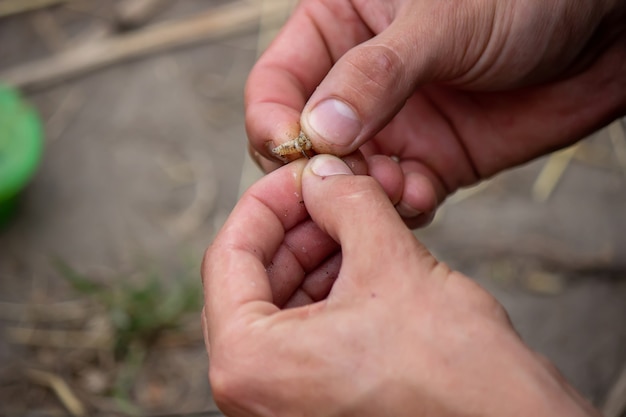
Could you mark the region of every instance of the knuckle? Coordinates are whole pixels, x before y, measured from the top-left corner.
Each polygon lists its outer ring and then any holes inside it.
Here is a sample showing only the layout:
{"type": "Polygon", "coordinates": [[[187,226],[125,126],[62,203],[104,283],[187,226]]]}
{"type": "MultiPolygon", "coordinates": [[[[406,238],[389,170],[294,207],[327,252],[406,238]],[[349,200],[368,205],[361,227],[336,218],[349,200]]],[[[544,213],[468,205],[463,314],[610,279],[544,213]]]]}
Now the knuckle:
{"type": "Polygon", "coordinates": [[[366,202],[371,203],[382,198],[384,192],[377,181],[372,177],[364,175],[347,177],[348,181],[344,187],[336,188],[331,191],[336,193],[336,198],[348,201],[350,205],[354,204],[355,200],[363,200],[366,202]]]}
{"type": "Polygon", "coordinates": [[[489,300],[491,311],[494,317],[501,322],[505,323],[512,328],[513,326],[510,318],[508,313],[502,304],[494,297],[489,293],[489,300]]]}
{"type": "Polygon", "coordinates": [[[234,377],[232,373],[217,365],[211,364],[209,370],[209,379],[214,400],[220,409],[227,410],[237,405],[237,399],[242,397],[241,381],[234,377]]]}
{"type": "Polygon", "coordinates": [[[246,373],[238,372],[238,370],[212,361],[209,368],[209,380],[213,397],[215,402],[219,408],[225,412],[230,412],[246,408],[246,399],[251,398],[251,382],[246,373]]]}
{"type": "Polygon", "coordinates": [[[355,176],[347,178],[347,181],[329,190],[327,195],[330,201],[333,201],[334,209],[333,214],[335,221],[341,223],[346,222],[351,223],[355,216],[371,216],[373,212],[380,213],[396,213],[394,208],[381,186],[374,178],[367,176],[355,176]],[[369,214],[361,213],[362,207],[370,207],[369,214]]]}
{"type": "Polygon", "coordinates": [[[356,71],[356,84],[369,90],[379,90],[381,94],[391,89],[395,90],[405,81],[402,75],[404,71],[403,61],[398,53],[391,46],[385,45],[364,45],[363,47],[355,49],[353,53],[347,56],[348,64],[352,66],[356,71]]]}

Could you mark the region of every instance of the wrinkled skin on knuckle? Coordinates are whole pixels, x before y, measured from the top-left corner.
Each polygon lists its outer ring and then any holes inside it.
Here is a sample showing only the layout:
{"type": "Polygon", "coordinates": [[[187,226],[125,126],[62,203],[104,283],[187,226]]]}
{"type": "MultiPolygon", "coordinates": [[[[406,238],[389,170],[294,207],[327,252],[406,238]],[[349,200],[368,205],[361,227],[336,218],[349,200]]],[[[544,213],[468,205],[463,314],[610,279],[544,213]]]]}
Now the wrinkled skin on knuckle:
{"type": "Polygon", "coordinates": [[[404,72],[406,66],[401,57],[391,45],[375,44],[371,44],[354,50],[345,55],[345,63],[353,69],[352,73],[353,77],[352,83],[353,87],[350,91],[354,97],[346,97],[350,103],[370,102],[375,103],[377,98],[381,99],[385,97],[389,91],[399,91],[403,90],[402,86],[407,85],[407,81],[404,72]]]}
{"type": "Polygon", "coordinates": [[[389,87],[390,83],[394,84],[402,81],[399,77],[390,78],[388,74],[401,74],[405,65],[402,58],[391,45],[378,44],[367,47],[368,51],[369,60],[367,61],[369,65],[365,67],[361,66],[363,73],[373,84],[378,85],[381,89],[389,87]]]}
{"type": "Polygon", "coordinates": [[[245,385],[242,380],[227,369],[212,361],[209,368],[209,379],[214,400],[217,405],[222,411],[227,412],[231,415],[238,415],[235,412],[244,413],[240,403],[242,398],[246,398],[245,385]]]}

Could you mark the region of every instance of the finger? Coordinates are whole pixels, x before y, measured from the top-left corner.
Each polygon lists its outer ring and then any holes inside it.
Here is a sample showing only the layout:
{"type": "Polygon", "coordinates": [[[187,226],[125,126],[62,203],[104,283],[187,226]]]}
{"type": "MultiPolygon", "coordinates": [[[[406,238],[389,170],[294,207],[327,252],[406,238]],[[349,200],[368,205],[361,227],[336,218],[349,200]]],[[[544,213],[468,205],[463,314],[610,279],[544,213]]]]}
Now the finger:
{"type": "Polygon", "coordinates": [[[266,270],[267,266],[282,243],[286,232],[308,217],[306,210],[302,202],[300,182],[304,162],[296,161],[263,178],[249,189],[240,200],[208,250],[203,261],[202,273],[205,291],[205,303],[207,311],[209,335],[231,320],[235,319],[244,306],[250,306],[244,310],[248,313],[267,314],[276,311],[277,307],[272,303],[272,293],[266,270]]]}
{"type": "Polygon", "coordinates": [[[326,298],[330,292],[333,285],[339,273],[341,265],[342,256],[340,251],[332,255],[314,270],[307,274],[300,287],[295,290],[284,304],[283,308],[291,308],[305,305],[320,301],[326,298]]]}
{"type": "Polygon", "coordinates": [[[462,48],[468,43],[471,33],[464,25],[467,13],[461,13],[464,9],[447,2],[402,2],[400,8],[394,11],[393,21],[376,36],[346,52],[332,68],[308,101],[302,113],[301,122],[302,130],[308,135],[316,152],[343,155],[353,151],[370,139],[393,119],[418,86],[437,80],[445,80],[463,72],[469,60],[462,48]]]}
{"type": "Polygon", "coordinates": [[[367,158],[369,174],[377,180],[384,190],[407,226],[414,228],[425,226],[432,221],[439,202],[444,200],[445,191],[441,186],[438,194],[432,176],[424,173],[431,173],[415,161],[403,161],[399,164],[388,156],[376,154],[367,158]]]}
{"type": "MultiPolygon", "coordinates": [[[[273,171],[284,165],[284,163],[266,158],[258,152],[248,143],[248,150],[250,157],[263,172],[268,173],[273,171]]],[[[342,157],[342,159],[351,169],[357,175],[368,175],[368,165],[362,153],[358,150],[355,152],[342,157]]],[[[294,160],[298,160],[300,156],[293,159],[294,160]]]]}
{"type": "Polygon", "coordinates": [[[313,303],[314,301],[308,294],[301,289],[298,289],[287,302],[283,308],[295,308],[305,306],[313,303]]]}
{"type": "Polygon", "coordinates": [[[314,270],[308,273],[304,281],[301,286],[301,289],[314,301],[320,301],[327,297],[339,273],[342,260],[342,255],[340,251],[332,255],[314,270]]]}
{"type": "Polygon", "coordinates": [[[293,295],[302,284],[307,274],[321,265],[330,255],[338,250],[338,245],[329,235],[323,232],[312,220],[302,222],[287,233],[281,246],[277,251],[267,269],[273,297],[273,302],[281,308],[293,295]]]}
{"type": "Polygon", "coordinates": [[[323,230],[340,243],[343,260],[340,279],[345,276],[365,287],[376,284],[376,277],[385,277],[388,282],[406,274],[407,264],[411,263],[413,270],[427,272],[433,267],[434,260],[406,227],[385,193],[376,180],[368,176],[354,176],[340,159],[327,155],[317,155],[306,165],[302,178],[302,187],[305,204],[311,217],[323,230]]]}
{"type": "MultiPolygon", "coordinates": [[[[305,277],[331,254],[337,250],[338,246],[336,242],[324,232],[312,221],[308,219],[287,232],[283,243],[274,256],[267,270],[271,285],[274,303],[278,306],[283,306],[287,299],[289,299],[302,283],[305,277]]],[[[343,162],[347,165],[354,174],[367,175],[368,171],[367,164],[361,153],[358,151],[342,158],[343,162]]]]}
{"type": "Polygon", "coordinates": [[[409,227],[414,228],[427,225],[431,221],[438,206],[444,200],[445,193],[442,189],[439,194],[436,190],[432,179],[423,173],[422,165],[414,161],[403,161],[400,163],[404,176],[404,185],[401,198],[396,207],[397,211],[403,218],[409,227]]]}
{"type": "Polygon", "coordinates": [[[252,145],[248,142],[248,152],[251,158],[256,164],[264,173],[268,173],[274,171],[285,164],[277,162],[275,160],[271,160],[267,158],[262,155],[252,147],[252,145]]]}
{"type": "Polygon", "coordinates": [[[305,1],[297,8],[281,32],[255,65],[249,76],[245,92],[246,110],[246,125],[248,136],[255,149],[267,158],[276,159],[268,149],[297,137],[300,130],[300,114],[306,101],[337,59],[351,48],[372,36],[368,28],[362,21],[349,0],[339,0],[332,2],[305,1]]]}
{"type": "Polygon", "coordinates": [[[419,74],[411,74],[415,53],[413,46],[410,51],[402,40],[406,39],[407,33],[400,34],[390,26],[386,31],[372,39],[350,50],[334,65],[305,106],[300,120],[302,129],[312,141],[314,150],[319,153],[326,153],[341,155],[352,152],[373,136],[392,119],[415,88],[419,74]]]}
{"type": "Polygon", "coordinates": [[[341,159],[350,169],[353,174],[358,175],[369,175],[369,170],[367,161],[362,153],[358,150],[352,153],[341,157],[341,159]]]}
{"type": "Polygon", "coordinates": [[[399,164],[390,157],[384,155],[376,154],[367,158],[369,174],[377,180],[389,198],[392,204],[398,204],[402,196],[404,185],[404,175],[399,164]]]}

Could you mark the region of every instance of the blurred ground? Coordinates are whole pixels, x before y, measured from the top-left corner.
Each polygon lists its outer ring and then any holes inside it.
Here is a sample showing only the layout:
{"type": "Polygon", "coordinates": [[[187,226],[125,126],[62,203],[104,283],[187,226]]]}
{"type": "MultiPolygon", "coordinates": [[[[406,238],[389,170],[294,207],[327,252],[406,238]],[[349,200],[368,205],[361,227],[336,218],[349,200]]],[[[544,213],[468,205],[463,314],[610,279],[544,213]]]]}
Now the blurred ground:
{"type": "MultiPolygon", "coordinates": [[[[46,151],[40,171],[22,198],[21,211],[13,223],[0,234],[0,301],[27,306],[77,299],[53,263],[58,257],[80,273],[101,281],[132,278],[148,268],[173,281],[190,276],[200,293],[198,268],[202,253],[236,201],[245,146],[242,98],[246,75],[256,57],[257,25],[240,35],[115,66],[68,83],[34,91],[28,95],[46,123],[46,151]]],[[[16,365],[44,369],[73,382],[72,389],[85,403],[92,403],[94,409],[109,412],[125,410],[114,402],[96,404],[91,400],[103,390],[98,385],[91,393],[84,379],[113,378],[88,369],[102,362],[93,358],[80,359],[87,369],[76,369],[76,351],[19,339],[24,343],[11,343],[11,337],[2,337],[0,345],[0,414],[24,415],[27,410],[56,414],[64,411],[54,393],[37,385],[14,369],[16,365]]],[[[181,348],[158,349],[148,360],[154,367],[148,381],[132,392],[145,413],[188,412],[214,409],[206,376],[207,365],[196,311],[193,315],[195,340],[181,348]]],[[[53,18],[70,42],[82,42],[81,37],[98,37],[102,27],[110,26],[115,2],[82,1],[65,7],[8,18],[0,22],[0,66],[5,68],[53,53],[37,28],[43,12],[46,19],[53,18]]],[[[220,4],[215,1],[178,1],[159,17],[163,20],[186,17],[220,4]]],[[[28,307],[17,327],[38,327],[30,321],[28,307]]]]}
{"type": "MultiPolygon", "coordinates": [[[[214,41],[121,63],[69,82],[32,91],[27,94],[46,122],[46,153],[39,173],[24,194],[19,215],[0,235],[0,325],[30,331],[30,337],[9,332],[0,338],[0,415],[68,415],[53,382],[27,370],[45,371],[64,380],[77,398],[93,413],[181,413],[214,410],[206,377],[206,360],[195,312],[184,331],[154,345],[132,376],[131,399],[141,410],[131,410],[110,392],[111,379],[128,370],[97,348],[86,354],[75,346],[64,346],[34,337],[34,327],[73,329],[76,321],[43,319],[35,311],[42,304],[61,311],[78,298],[53,260],[61,259],[75,271],[102,283],[132,280],[146,270],[155,271],[172,285],[190,274],[195,280],[202,253],[234,204],[240,188],[250,184],[258,174],[244,158],[243,85],[257,54],[258,24],[248,30],[214,41]]],[[[523,339],[554,362],[570,381],[597,405],[601,405],[626,362],[626,167],[616,155],[617,143],[603,130],[577,148],[562,175],[553,174],[541,184],[554,180],[556,186],[545,200],[533,196],[533,188],[548,158],[501,175],[477,189],[462,191],[445,204],[433,225],[417,234],[440,258],[478,280],[504,303],[523,339]]],[[[0,71],[100,37],[111,27],[117,2],[86,0],[0,20],[0,71]]],[[[179,0],[152,20],[182,19],[217,5],[219,1],[179,0]]],[[[86,309],[96,318],[99,310],[86,309]]]]}

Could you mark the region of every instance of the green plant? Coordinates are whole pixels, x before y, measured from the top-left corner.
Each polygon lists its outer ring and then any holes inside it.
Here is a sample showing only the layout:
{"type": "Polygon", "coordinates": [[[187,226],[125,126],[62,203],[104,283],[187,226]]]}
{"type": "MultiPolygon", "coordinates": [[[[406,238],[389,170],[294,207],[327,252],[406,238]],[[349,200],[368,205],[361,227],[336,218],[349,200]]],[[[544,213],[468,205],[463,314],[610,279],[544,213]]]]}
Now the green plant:
{"type": "Polygon", "coordinates": [[[115,358],[119,360],[124,359],[132,346],[146,348],[155,343],[164,331],[175,330],[180,327],[182,320],[187,314],[198,311],[202,305],[202,292],[198,279],[188,272],[168,282],[156,273],[141,274],[133,280],[123,277],[112,280],[108,286],[95,281],[77,272],[63,261],[56,260],[56,265],[62,276],[77,292],[90,297],[101,305],[105,310],[113,329],[115,358]]]}
{"type": "Polygon", "coordinates": [[[190,313],[197,313],[202,305],[202,290],[196,274],[182,273],[172,280],[166,280],[159,274],[152,272],[114,278],[105,285],[77,272],[65,262],[56,259],[55,264],[61,275],[75,291],[100,305],[112,331],[112,351],[118,365],[114,373],[114,379],[108,394],[114,399],[122,413],[130,415],[140,415],[140,410],[132,401],[131,396],[137,375],[142,368],[148,352],[158,341],[163,332],[176,332],[182,325],[186,316],[190,313]]]}

